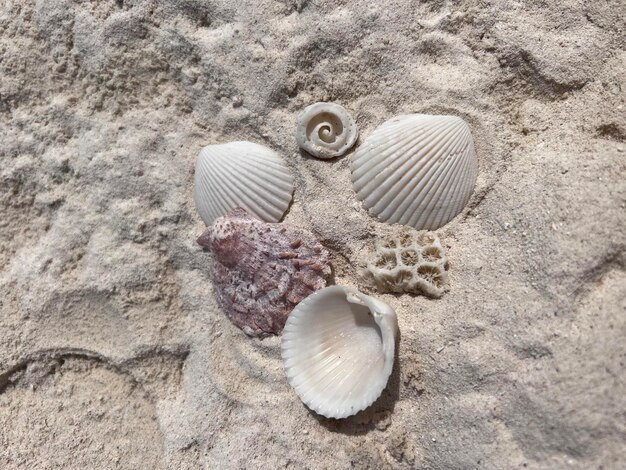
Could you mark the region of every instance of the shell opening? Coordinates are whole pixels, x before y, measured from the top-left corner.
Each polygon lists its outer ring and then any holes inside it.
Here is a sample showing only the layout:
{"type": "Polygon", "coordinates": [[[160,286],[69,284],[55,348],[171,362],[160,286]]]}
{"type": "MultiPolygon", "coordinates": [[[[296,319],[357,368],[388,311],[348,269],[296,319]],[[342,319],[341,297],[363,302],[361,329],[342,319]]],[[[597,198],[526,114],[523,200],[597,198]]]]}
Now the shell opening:
{"type": "Polygon", "coordinates": [[[332,143],[334,140],[334,134],[331,128],[327,125],[323,125],[320,129],[318,134],[320,139],[327,143],[332,143]]]}
{"type": "Polygon", "coordinates": [[[318,145],[331,144],[336,144],[343,145],[345,142],[347,137],[344,131],[344,127],[341,121],[336,115],[326,112],[324,112],[312,117],[307,126],[307,134],[311,140],[318,145]]]}
{"type": "Polygon", "coordinates": [[[299,116],[296,136],[299,146],[314,156],[320,158],[330,158],[342,155],[354,144],[358,136],[358,129],[353,119],[343,107],[333,103],[316,103],[305,108],[299,116]]]}
{"type": "Polygon", "coordinates": [[[352,415],[372,404],[381,394],[386,385],[393,366],[397,323],[395,312],[385,303],[351,288],[332,285],[311,295],[297,306],[288,318],[283,335],[281,348],[288,380],[305,404],[318,413],[327,417],[342,418],[352,415]]]}

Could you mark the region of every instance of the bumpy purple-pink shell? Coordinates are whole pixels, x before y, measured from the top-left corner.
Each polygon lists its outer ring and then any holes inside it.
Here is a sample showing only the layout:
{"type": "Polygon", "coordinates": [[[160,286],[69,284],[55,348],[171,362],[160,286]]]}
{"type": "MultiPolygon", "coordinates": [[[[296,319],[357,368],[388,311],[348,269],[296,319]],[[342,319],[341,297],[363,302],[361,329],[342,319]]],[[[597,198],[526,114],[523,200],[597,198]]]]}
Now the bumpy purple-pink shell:
{"type": "Polygon", "coordinates": [[[275,223],[265,223],[251,217],[244,209],[235,208],[226,215],[215,220],[214,224],[198,238],[198,243],[212,252],[214,263],[213,283],[218,301],[229,319],[247,334],[253,336],[262,336],[281,333],[288,315],[298,303],[313,292],[326,286],[326,279],[330,275],[329,254],[313,234],[305,230],[275,223]]]}

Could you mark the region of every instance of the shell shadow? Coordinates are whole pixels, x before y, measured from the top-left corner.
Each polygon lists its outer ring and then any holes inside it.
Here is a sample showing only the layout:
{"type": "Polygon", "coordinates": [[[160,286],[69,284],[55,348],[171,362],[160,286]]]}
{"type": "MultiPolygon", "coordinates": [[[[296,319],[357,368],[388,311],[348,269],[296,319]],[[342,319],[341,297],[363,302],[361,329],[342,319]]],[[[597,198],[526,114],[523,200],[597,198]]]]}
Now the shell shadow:
{"type": "Polygon", "coordinates": [[[401,367],[399,359],[399,345],[402,334],[398,331],[394,356],[394,365],[388,382],[380,397],[369,407],[348,418],[340,419],[327,418],[307,408],[310,414],[315,417],[320,424],[330,431],[347,435],[364,435],[373,430],[383,430],[389,426],[391,417],[396,403],[399,398],[400,387],[401,367]]]}
{"type": "Polygon", "coordinates": [[[350,148],[345,154],[335,157],[329,158],[319,158],[312,155],[305,150],[299,149],[300,156],[305,160],[319,162],[337,163],[345,159],[350,156],[353,151],[354,147],[350,148]]]}

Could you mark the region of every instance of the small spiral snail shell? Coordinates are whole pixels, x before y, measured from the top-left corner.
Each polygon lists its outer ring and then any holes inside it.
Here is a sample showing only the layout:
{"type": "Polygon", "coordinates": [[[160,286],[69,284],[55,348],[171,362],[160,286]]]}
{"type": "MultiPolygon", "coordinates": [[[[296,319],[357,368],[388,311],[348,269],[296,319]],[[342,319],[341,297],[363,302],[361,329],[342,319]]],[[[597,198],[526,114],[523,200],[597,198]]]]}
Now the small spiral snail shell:
{"type": "Polygon", "coordinates": [[[299,115],[297,121],[297,133],[296,138],[298,146],[316,158],[327,159],[344,155],[356,142],[358,135],[358,129],[354,120],[343,106],[332,103],[319,102],[306,107],[299,115]]]}

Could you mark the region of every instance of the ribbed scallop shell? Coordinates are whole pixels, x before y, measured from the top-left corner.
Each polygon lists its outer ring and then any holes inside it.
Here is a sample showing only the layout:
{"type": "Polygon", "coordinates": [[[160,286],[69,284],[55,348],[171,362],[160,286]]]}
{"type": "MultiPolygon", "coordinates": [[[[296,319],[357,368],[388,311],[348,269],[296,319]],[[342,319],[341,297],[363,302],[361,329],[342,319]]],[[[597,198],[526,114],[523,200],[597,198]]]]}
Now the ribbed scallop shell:
{"type": "Polygon", "coordinates": [[[369,213],[382,221],[407,225],[419,230],[434,230],[444,225],[456,216],[468,202],[474,187],[478,171],[478,163],[469,127],[463,119],[455,116],[435,116],[419,114],[397,116],[375,129],[354,154],[352,165],[352,182],[358,198],[369,213]]]}
{"type": "Polygon", "coordinates": [[[288,317],[282,336],[281,350],[288,381],[305,404],[317,413],[329,418],[346,418],[368,407],[379,397],[386,385],[393,367],[397,322],[395,312],[385,303],[351,288],[338,286],[331,286],[315,292],[298,304],[288,317]]]}
{"type": "Polygon", "coordinates": [[[298,115],[297,123],[296,138],[298,146],[317,158],[327,159],[343,155],[354,145],[358,136],[358,128],[354,120],[344,107],[333,103],[318,102],[307,107],[298,115]]]}
{"type": "Polygon", "coordinates": [[[195,172],[194,197],[197,209],[204,222],[209,226],[219,217],[236,207],[240,207],[261,220],[268,222],[278,222],[286,211],[292,198],[294,180],[280,156],[269,148],[251,142],[239,141],[225,144],[210,145],[203,148],[198,155],[195,172]]]}

